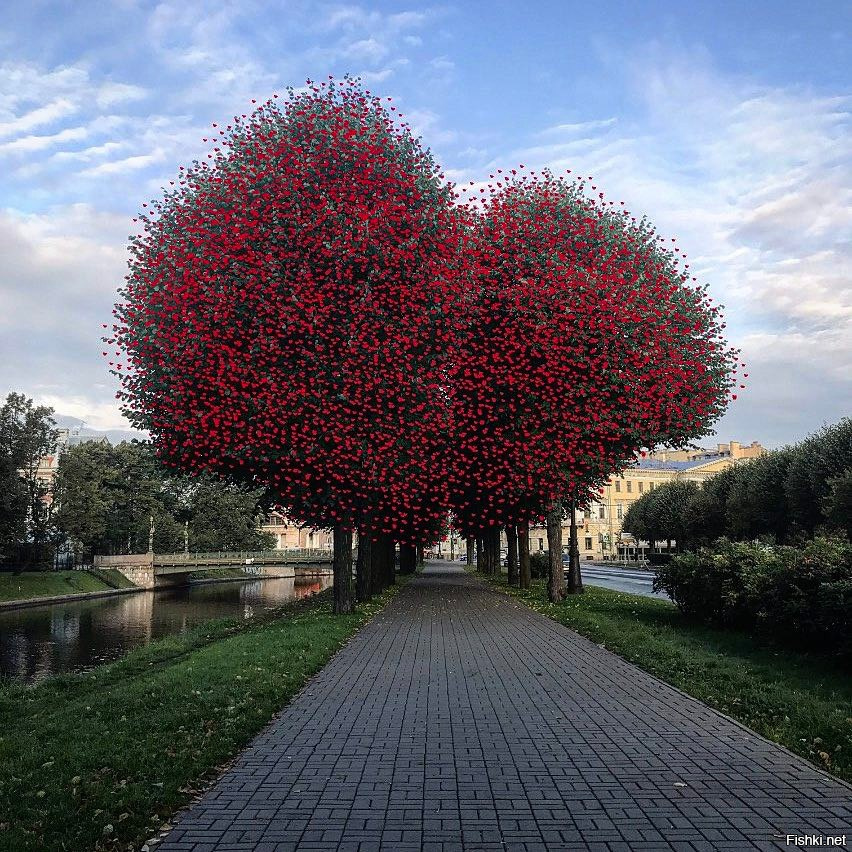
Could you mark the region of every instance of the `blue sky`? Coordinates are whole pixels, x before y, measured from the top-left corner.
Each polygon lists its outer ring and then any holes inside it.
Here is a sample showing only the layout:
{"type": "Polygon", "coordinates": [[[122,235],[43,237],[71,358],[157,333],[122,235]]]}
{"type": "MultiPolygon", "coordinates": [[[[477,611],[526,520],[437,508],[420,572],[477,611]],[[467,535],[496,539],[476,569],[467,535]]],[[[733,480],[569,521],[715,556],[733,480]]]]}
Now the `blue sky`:
{"type": "Polygon", "coordinates": [[[250,2],[112,2],[10,3],[0,29],[0,391],[19,389],[98,429],[123,426],[98,340],[124,272],[132,216],[180,166],[203,154],[205,130],[289,85],[348,72],[362,76],[374,91],[391,97],[455,180],[486,180],[496,167],[545,166],[593,176],[607,196],[649,216],[663,234],[677,237],[696,275],[726,307],[730,335],[749,365],[749,385],[718,427],[719,438],[782,445],[850,413],[852,364],[850,85],[850,3],[844,2],[653,3],[481,2],[418,6],[387,3],[250,2]]]}

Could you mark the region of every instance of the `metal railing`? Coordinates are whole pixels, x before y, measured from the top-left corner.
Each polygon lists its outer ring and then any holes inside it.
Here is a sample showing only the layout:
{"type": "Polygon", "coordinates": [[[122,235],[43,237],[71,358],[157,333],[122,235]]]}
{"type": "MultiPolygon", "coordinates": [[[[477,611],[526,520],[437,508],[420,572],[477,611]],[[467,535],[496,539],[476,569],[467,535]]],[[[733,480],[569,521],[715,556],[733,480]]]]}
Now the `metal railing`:
{"type": "Polygon", "coordinates": [[[191,571],[196,569],[214,567],[272,566],[277,565],[331,563],[333,555],[331,550],[318,548],[306,549],[255,551],[207,552],[160,554],[154,555],[154,568],[181,568],[191,571]]]}

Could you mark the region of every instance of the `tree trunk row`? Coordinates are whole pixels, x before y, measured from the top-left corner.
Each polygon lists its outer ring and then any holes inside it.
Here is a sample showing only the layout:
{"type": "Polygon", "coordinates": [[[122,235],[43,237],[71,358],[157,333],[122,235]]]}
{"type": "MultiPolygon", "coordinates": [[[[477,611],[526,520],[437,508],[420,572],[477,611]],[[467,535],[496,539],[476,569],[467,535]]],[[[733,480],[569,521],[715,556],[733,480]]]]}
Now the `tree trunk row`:
{"type": "MultiPolygon", "coordinates": [[[[359,536],[357,559],[355,565],[355,578],[353,584],[352,541],[352,532],[345,529],[341,523],[334,526],[333,559],[333,613],[338,614],[352,613],[355,601],[365,602],[395,583],[395,543],[388,535],[381,535],[374,541],[367,535],[359,536]]],[[[403,545],[401,551],[408,574],[416,569],[417,553],[415,547],[403,545]]]]}
{"type": "MultiPolygon", "coordinates": [[[[336,615],[353,612],[355,600],[366,601],[395,583],[395,543],[388,535],[382,535],[374,542],[367,536],[359,536],[355,583],[352,574],[352,534],[340,523],[334,526],[333,575],[333,610],[336,615]]],[[[559,602],[568,594],[583,593],[580,565],[576,516],[576,503],[572,500],[569,505],[570,520],[568,576],[566,581],[562,552],[562,505],[556,502],[546,514],[549,564],[548,597],[551,602],[559,602]]],[[[506,527],[507,544],[508,583],[528,590],[531,582],[528,526],[523,525],[506,527]]],[[[483,531],[475,540],[477,570],[491,576],[500,575],[500,528],[495,526],[483,531]]],[[[423,546],[400,543],[400,573],[412,575],[423,562],[423,546]]],[[[473,564],[474,537],[467,538],[467,563],[473,564]]]]}

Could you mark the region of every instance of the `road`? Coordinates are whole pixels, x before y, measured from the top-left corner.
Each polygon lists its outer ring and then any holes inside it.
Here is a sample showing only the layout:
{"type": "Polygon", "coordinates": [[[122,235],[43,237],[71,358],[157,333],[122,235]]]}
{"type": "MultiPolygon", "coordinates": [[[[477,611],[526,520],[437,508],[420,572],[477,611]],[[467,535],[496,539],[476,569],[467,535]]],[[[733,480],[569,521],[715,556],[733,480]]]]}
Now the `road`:
{"type": "Polygon", "coordinates": [[[581,572],[584,583],[633,594],[669,600],[668,595],[663,592],[654,592],[652,586],[654,573],[638,570],[624,569],[581,563],[581,572]]]}

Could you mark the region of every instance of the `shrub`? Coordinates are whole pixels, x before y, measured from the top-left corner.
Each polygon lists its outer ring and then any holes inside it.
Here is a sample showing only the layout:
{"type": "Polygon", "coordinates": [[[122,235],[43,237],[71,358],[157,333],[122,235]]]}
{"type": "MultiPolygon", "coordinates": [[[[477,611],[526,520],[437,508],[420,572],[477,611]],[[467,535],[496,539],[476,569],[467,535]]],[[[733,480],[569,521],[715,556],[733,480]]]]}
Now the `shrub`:
{"type": "Polygon", "coordinates": [[[536,579],[548,578],[550,574],[549,551],[537,551],[530,554],[530,566],[531,578],[536,579]]]}
{"type": "Polygon", "coordinates": [[[657,569],[653,588],[666,591],[685,614],[699,620],[758,631],[771,638],[845,656],[852,656],[852,546],[846,538],[818,536],[798,548],[719,539],[713,547],[677,556],[657,569]]]}

